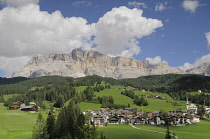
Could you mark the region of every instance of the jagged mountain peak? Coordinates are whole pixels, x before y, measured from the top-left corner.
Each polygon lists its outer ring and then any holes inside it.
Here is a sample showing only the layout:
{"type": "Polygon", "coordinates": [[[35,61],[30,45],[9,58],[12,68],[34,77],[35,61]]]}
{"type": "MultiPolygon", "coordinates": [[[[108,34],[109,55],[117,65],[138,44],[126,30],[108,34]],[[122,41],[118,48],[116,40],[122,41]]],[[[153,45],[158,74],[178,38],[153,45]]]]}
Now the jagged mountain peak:
{"type": "Polygon", "coordinates": [[[155,65],[150,65],[148,61],[142,61],[131,58],[121,57],[123,56],[111,57],[100,53],[100,52],[92,50],[87,50],[83,51],[83,50],[77,48],[69,52],[60,52],[34,56],[21,70],[11,76],[16,77],[20,76],[34,78],[32,77],[49,76],[55,75],[64,76],[77,77],[81,77],[89,75],[98,75],[103,77],[122,78],[135,78],[141,76],[161,74],[176,73],[181,74],[185,72],[178,68],[168,66],[166,63],[162,63],[155,65]]]}
{"type": "Polygon", "coordinates": [[[192,74],[199,74],[203,75],[208,76],[210,75],[210,63],[206,62],[207,63],[203,63],[198,66],[188,70],[185,72],[192,74]]]}

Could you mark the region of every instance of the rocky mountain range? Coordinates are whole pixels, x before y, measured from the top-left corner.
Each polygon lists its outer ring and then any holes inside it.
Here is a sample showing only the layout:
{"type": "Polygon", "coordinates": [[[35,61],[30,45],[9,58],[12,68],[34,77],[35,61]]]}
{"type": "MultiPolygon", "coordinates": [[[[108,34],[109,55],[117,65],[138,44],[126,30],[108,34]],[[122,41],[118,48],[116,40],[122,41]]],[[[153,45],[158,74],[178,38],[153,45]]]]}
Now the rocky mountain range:
{"type": "MultiPolygon", "coordinates": [[[[73,77],[81,77],[89,75],[98,75],[104,77],[110,77],[119,79],[122,78],[135,78],[140,76],[155,75],[174,73],[175,74],[183,74],[187,73],[179,68],[169,66],[165,63],[160,63],[155,65],[151,65],[148,61],[142,61],[131,58],[127,58],[119,56],[115,57],[112,57],[105,55],[93,50],[87,50],[83,51],[79,49],[75,49],[71,52],[60,52],[48,54],[34,56],[21,70],[11,76],[14,77],[27,77],[31,78],[43,76],[50,76],[55,75],[73,77]]],[[[187,71],[190,73],[195,73],[202,74],[199,70],[194,69],[187,71]]],[[[209,67],[206,73],[210,73],[209,67]]]]}
{"type": "Polygon", "coordinates": [[[192,74],[199,74],[203,75],[208,76],[210,75],[210,63],[204,63],[194,68],[188,70],[185,72],[192,74]]]}

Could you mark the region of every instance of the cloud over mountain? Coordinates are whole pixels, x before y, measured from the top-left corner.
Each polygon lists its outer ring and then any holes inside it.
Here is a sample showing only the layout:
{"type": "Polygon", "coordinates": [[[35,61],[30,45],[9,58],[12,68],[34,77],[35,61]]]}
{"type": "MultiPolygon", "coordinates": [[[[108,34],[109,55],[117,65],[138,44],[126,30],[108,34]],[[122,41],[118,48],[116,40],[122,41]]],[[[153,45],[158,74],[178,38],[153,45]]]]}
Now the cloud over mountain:
{"type": "Polygon", "coordinates": [[[154,65],[160,63],[169,63],[167,61],[163,60],[162,59],[160,56],[157,56],[153,58],[148,57],[144,60],[147,60],[149,63],[150,64],[154,65]]]}
{"type": "Polygon", "coordinates": [[[126,7],[121,7],[117,8],[113,8],[110,12],[108,12],[102,17],[99,20],[96,24],[97,34],[96,32],[95,42],[97,45],[96,50],[97,50],[105,54],[114,55],[119,55],[123,56],[130,57],[136,54],[139,54],[140,50],[139,43],[138,39],[142,38],[143,36],[147,36],[154,32],[155,30],[156,29],[163,26],[162,22],[160,20],[148,18],[142,16],[143,12],[142,10],[134,8],[135,9],[130,9],[126,7]]]}
{"type": "Polygon", "coordinates": [[[12,63],[9,68],[9,62],[15,59],[15,63],[19,63],[20,67],[26,64],[26,59],[30,59],[33,55],[38,54],[50,53],[57,51],[70,51],[75,48],[89,49],[93,48],[103,53],[115,56],[118,55],[129,57],[139,53],[140,49],[138,39],[151,34],[158,28],[162,26],[162,21],[155,19],[147,18],[142,16],[143,10],[131,9],[124,7],[114,8],[99,19],[97,23],[88,24],[87,20],[81,17],[64,17],[59,10],[52,13],[41,11],[39,4],[37,6],[38,0],[32,0],[28,1],[24,0],[18,1],[11,1],[3,1],[8,7],[3,8],[0,12],[0,37],[1,45],[0,58],[2,61],[0,69],[10,73],[17,71],[20,68],[12,63]]]}
{"type": "MultiPolygon", "coordinates": [[[[69,51],[75,48],[82,47],[88,47],[90,38],[95,32],[95,28],[94,24],[87,24],[86,19],[79,17],[64,18],[60,12],[61,11],[56,11],[51,14],[44,11],[40,11],[40,7],[37,5],[31,4],[33,5],[29,5],[16,8],[12,7],[6,7],[0,11],[0,39],[1,43],[0,50],[0,59],[3,59],[4,61],[0,67],[8,67],[7,63],[11,61],[14,57],[19,64],[22,60],[22,57],[28,57],[28,59],[36,54],[40,54],[53,52],[58,51],[69,51]]],[[[11,64],[13,71],[9,71],[10,68],[0,68],[6,72],[13,72],[18,70],[19,68],[13,64],[11,64]]],[[[27,63],[24,63],[22,66],[27,63]]]]}
{"type": "Polygon", "coordinates": [[[30,59],[30,58],[26,56],[22,56],[17,58],[15,57],[11,58],[5,57],[0,57],[0,69],[4,71],[5,71],[5,76],[7,77],[9,76],[16,71],[24,66],[30,59]]]}
{"type": "Polygon", "coordinates": [[[187,70],[198,66],[204,63],[210,63],[210,54],[208,54],[201,57],[202,58],[197,59],[195,63],[191,64],[187,62],[182,66],[179,67],[183,70],[187,70]]]}

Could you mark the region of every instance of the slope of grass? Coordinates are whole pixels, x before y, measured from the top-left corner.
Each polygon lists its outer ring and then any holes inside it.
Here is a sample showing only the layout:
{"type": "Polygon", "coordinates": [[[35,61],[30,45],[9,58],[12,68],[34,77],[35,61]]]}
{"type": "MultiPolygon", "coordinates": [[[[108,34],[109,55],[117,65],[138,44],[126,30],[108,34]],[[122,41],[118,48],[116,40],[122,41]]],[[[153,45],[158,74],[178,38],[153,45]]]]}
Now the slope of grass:
{"type": "Polygon", "coordinates": [[[79,93],[85,89],[86,88],[88,87],[86,86],[78,86],[80,87],[75,87],[76,91],[79,93]]]}
{"type": "MultiPolygon", "coordinates": [[[[96,130],[100,133],[103,133],[109,139],[118,139],[116,138],[125,139],[135,139],[139,138],[148,139],[162,139],[166,136],[164,134],[148,131],[137,129],[132,128],[130,125],[126,125],[119,124],[115,125],[109,125],[104,127],[100,127],[96,130]]],[[[179,126],[170,127],[170,131],[172,135],[173,132],[180,139],[209,139],[210,135],[210,129],[209,131],[210,123],[198,123],[197,125],[179,126]]],[[[162,132],[165,133],[166,131],[166,127],[162,127],[148,126],[134,125],[139,128],[145,129],[162,132]]]]}
{"type": "MultiPolygon", "coordinates": [[[[196,139],[200,138],[205,139],[209,139],[210,135],[210,129],[209,131],[210,123],[197,123],[197,125],[180,126],[176,126],[170,127],[170,132],[173,133],[173,132],[177,135],[179,139],[196,139]]],[[[166,131],[166,127],[160,127],[148,126],[144,126],[136,125],[136,127],[157,131],[164,132],[166,131]]]]}
{"type": "Polygon", "coordinates": [[[186,110],[186,102],[184,101],[177,101],[172,99],[168,94],[164,93],[156,93],[148,92],[134,91],[136,95],[141,95],[146,94],[146,96],[150,95],[157,96],[162,96],[160,97],[165,98],[168,100],[164,100],[153,98],[149,98],[145,97],[146,100],[148,101],[149,105],[144,107],[144,110],[147,111],[155,111],[162,110],[166,111],[175,110],[179,109],[186,110]],[[173,103],[177,103],[176,107],[175,105],[174,107],[173,103]]]}
{"type": "Polygon", "coordinates": [[[37,117],[37,113],[31,113],[25,112],[18,110],[13,111],[11,110],[7,110],[6,107],[3,106],[3,103],[0,103],[0,138],[3,139],[27,139],[31,138],[33,126],[35,125],[35,122],[37,117]]]}
{"type": "Polygon", "coordinates": [[[100,110],[101,108],[101,104],[89,103],[87,102],[83,102],[79,104],[81,112],[83,112],[87,110],[100,110]]]}
{"type": "Polygon", "coordinates": [[[106,139],[141,139],[139,138],[146,139],[162,139],[166,136],[165,135],[157,133],[145,131],[132,128],[130,125],[117,124],[115,125],[110,125],[103,127],[101,127],[97,128],[97,130],[99,134],[102,133],[108,138],[106,139]]]}
{"type": "Polygon", "coordinates": [[[104,90],[99,92],[95,92],[96,97],[99,97],[97,96],[101,97],[105,95],[106,96],[112,96],[114,100],[114,103],[117,104],[127,105],[130,104],[132,108],[134,106],[131,98],[127,97],[128,96],[121,95],[121,93],[122,89],[118,89],[118,87],[114,87],[116,88],[108,89],[104,89],[104,90]]]}
{"type": "MultiPolygon", "coordinates": [[[[156,93],[147,92],[135,91],[135,92],[136,95],[140,95],[144,94],[149,95],[160,96],[164,98],[165,98],[166,96],[167,100],[156,99],[150,98],[144,98],[148,101],[149,105],[143,107],[143,111],[155,111],[162,110],[164,111],[175,110],[179,109],[186,110],[186,108],[185,101],[178,101],[172,100],[172,99],[168,94],[156,93]],[[175,102],[177,102],[177,105],[175,106],[172,104],[175,102]]],[[[142,111],[142,107],[137,105],[133,104],[133,100],[130,98],[124,95],[121,95],[121,91],[123,91],[124,86],[115,86],[111,88],[113,89],[104,89],[104,90],[99,92],[95,92],[95,96],[97,97],[100,96],[100,97],[104,95],[107,96],[112,96],[114,100],[114,103],[117,104],[127,105],[130,104],[130,107],[135,108],[137,108],[137,110],[142,111]]]]}

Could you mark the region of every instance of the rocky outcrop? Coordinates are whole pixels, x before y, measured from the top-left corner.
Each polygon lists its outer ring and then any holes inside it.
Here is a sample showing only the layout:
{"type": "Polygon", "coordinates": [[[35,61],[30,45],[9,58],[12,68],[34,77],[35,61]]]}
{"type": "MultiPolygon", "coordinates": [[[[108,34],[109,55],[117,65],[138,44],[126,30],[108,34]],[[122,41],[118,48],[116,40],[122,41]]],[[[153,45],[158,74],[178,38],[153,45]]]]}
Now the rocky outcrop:
{"type": "Polygon", "coordinates": [[[71,52],[61,52],[42,55],[37,55],[32,58],[21,70],[11,76],[14,77],[18,77],[18,76],[34,78],[34,77],[47,76],[57,75],[64,76],[77,77],[81,77],[89,75],[98,75],[103,77],[122,78],[135,78],[141,76],[152,75],[163,74],[174,73],[181,74],[185,72],[178,68],[168,66],[166,63],[162,63],[155,65],[149,65],[148,61],[144,61],[136,60],[132,58],[127,58],[119,56],[117,57],[110,57],[93,50],[85,51],[79,49],[75,49],[71,52]]]}
{"type": "Polygon", "coordinates": [[[204,63],[194,68],[188,70],[185,72],[192,74],[199,74],[203,75],[208,76],[210,75],[210,63],[204,63]]]}

